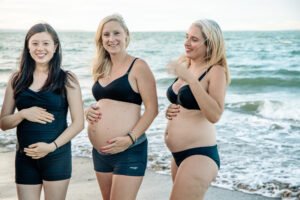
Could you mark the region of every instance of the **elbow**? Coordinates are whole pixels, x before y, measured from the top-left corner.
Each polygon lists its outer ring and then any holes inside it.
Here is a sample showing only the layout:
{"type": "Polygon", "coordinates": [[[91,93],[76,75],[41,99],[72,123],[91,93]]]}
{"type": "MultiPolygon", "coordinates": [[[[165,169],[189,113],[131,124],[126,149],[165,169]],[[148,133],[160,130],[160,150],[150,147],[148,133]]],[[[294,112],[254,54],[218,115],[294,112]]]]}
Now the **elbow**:
{"type": "Polygon", "coordinates": [[[156,118],[159,113],[158,106],[154,107],[152,110],[152,114],[153,120],[156,118]]]}
{"type": "Polygon", "coordinates": [[[222,113],[216,113],[212,115],[211,115],[208,117],[207,118],[208,121],[214,124],[218,122],[221,118],[222,113]]]}
{"type": "Polygon", "coordinates": [[[220,118],[216,118],[210,117],[212,118],[208,118],[208,121],[213,124],[217,123],[218,122],[220,118]]]}
{"type": "Polygon", "coordinates": [[[1,119],[0,121],[0,129],[4,131],[8,130],[9,128],[10,127],[5,126],[3,122],[2,121],[1,119]]]}
{"type": "Polygon", "coordinates": [[[2,125],[2,123],[0,129],[4,131],[11,129],[10,128],[2,125]]]}
{"type": "Polygon", "coordinates": [[[157,118],[158,113],[159,113],[158,106],[156,107],[155,108],[153,112],[154,119],[156,116],[157,118]]]}

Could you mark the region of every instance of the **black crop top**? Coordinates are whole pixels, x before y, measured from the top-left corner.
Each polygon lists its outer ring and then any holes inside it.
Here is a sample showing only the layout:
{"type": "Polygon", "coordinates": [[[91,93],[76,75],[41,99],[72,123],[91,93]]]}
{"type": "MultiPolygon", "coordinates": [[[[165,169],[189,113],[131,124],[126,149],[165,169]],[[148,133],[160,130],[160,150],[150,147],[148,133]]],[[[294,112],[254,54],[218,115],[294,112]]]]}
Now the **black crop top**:
{"type": "MultiPolygon", "coordinates": [[[[185,85],[180,88],[178,92],[178,94],[175,94],[172,87],[174,83],[179,79],[177,77],[176,79],[168,89],[167,92],[167,97],[171,103],[180,105],[187,109],[193,109],[200,110],[200,107],[199,107],[197,102],[193,95],[189,85],[185,85]]],[[[209,71],[212,67],[211,65],[199,78],[198,80],[201,81],[209,71]]]]}
{"type": "Polygon", "coordinates": [[[142,100],[141,95],[133,90],[129,82],[128,77],[130,71],[134,64],[137,59],[138,58],[135,58],[127,71],[124,75],[114,80],[107,85],[103,87],[98,81],[95,82],[92,88],[92,92],[95,99],[98,101],[101,99],[109,99],[131,103],[138,104],[136,105],[140,105],[142,104],[142,100]]]}

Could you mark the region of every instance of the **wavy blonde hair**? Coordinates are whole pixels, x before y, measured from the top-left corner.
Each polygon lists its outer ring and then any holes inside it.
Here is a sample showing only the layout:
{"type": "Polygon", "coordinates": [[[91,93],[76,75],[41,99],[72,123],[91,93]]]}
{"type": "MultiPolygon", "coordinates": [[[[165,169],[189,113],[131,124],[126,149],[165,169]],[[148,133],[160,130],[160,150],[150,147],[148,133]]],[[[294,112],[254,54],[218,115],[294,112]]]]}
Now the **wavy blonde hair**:
{"type": "Polygon", "coordinates": [[[105,24],[112,21],[118,22],[120,25],[124,30],[127,36],[126,39],[126,48],[128,47],[130,39],[130,34],[127,26],[122,16],[118,14],[112,14],[102,19],[98,27],[95,38],[96,48],[96,52],[92,67],[92,74],[94,81],[96,81],[100,78],[105,77],[103,76],[108,75],[111,69],[112,64],[110,56],[103,46],[102,35],[103,29],[105,24]]]}
{"type": "Polygon", "coordinates": [[[206,47],[207,47],[205,61],[207,62],[208,66],[217,65],[223,66],[225,68],[226,80],[227,84],[230,84],[230,73],[229,68],[227,63],[226,54],[225,43],[221,29],[217,23],[213,20],[207,19],[201,19],[203,20],[198,20],[191,24],[196,26],[201,30],[203,38],[204,38],[206,47]]]}

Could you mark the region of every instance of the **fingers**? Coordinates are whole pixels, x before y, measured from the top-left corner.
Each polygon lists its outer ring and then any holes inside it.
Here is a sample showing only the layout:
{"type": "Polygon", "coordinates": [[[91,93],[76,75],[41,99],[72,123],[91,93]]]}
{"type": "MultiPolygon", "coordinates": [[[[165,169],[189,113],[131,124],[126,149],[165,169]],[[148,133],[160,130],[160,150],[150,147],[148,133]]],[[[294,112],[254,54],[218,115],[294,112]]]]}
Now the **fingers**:
{"type": "Polygon", "coordinates": [[[24,153],[25,151],[26,155],[35,159],[38,159],[39,156],[37,151],[35,147],[34,149],[32,148],[24,148],[24,153]]]}
{"type": "Polygon", "coordinates": [[[54,119],[54,115],[46,111],[46,109],[41,109],[39,115],[40,116],[39,120],[41,120],[45,122],[51,123],[54,119]]]}
{"type": "Polygon", "coordinates": [[[115,145],[114,143],[107,145],[100,148],[100,151],[104,153],[108,153],[113,154],[114,153],[113,148],[115,145]]]}
{"type": "Polygon", "coordinates": [[[177,115],[180,111],[180,105],[172,104],[170,104],[167,109],[166,112],[166,118],[169,120],[173,120],[171,119],[177,116],[177,115]]]}
{"type": "Polygon", "coordinates": [[[39,142],[40,143],[35,143],[30,145],[26,148],[24,148],[24,153],[25,151],[26,155],[34,159],[39,159],[47,155],[49,153],[45,150],[45,146],[44,144],[39,142]]]}
{"type": "Polygon", "coordinates": [[[30,121],[39,123],[44,124],[53,122],[54,118],[54,115],[49,112],[47,112],[47,110],[43,108],[37,107],[32,107],[25,112],[26,117],[25,118],[30,121]]]}
{"type": "Polygon", "coordinates": [[[54,119],[54,115],[46,111],[43,111],[42,114],[44,118],[47,122],[52,122],[54,119]]]}
{"type": "Polygon", "coordinates": [[[93,111],[87,113],[87,118],[91,121],[97,121],[101,118],[101,114],[97,112],[91,112],[93,111]]]}
{"type": "Polygon", "coordinates": [[[101,152],[111,154],[115,154],[123,151],[127,149],[130,145],[128,147],[128,143],[127,140],[126,142],[127,136],[125,137],[120,137],[114,138],[107,141],[108,145],[101,147],[100,150],[101,152]]]}
{"type": "MultiPolygon", "coordinates": [[[[38,147],[38,144],[36,143],[29,145],[28,148],[32,148],[30,149],[38,147]]],[[[25,149],[26,149],[26,148],[25,147],[25,149]]]]}
{"type": "Polygon", "coordinates": [[[101,108],[96,104],[92,104],[91,107],[92,109],[97,110],[101,108]]]}
{"type": "Polygon", "coordinates": [[[98,120],[100,120],[102,115],[101,115],[100,111],[100,107],[94,104],[88,109],[86,116],[86,118],[89,123],[98,122],[98,120]]]}

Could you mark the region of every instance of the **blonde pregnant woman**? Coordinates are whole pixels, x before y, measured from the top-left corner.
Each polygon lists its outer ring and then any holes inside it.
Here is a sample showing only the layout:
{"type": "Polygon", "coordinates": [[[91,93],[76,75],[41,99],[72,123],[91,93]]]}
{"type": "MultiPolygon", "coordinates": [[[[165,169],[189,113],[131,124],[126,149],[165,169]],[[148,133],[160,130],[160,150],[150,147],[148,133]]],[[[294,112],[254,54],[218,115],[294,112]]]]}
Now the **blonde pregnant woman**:
{"type": "Polygon", "coordinates": [[[89,123],[88,132],[90,140],[93,145],[93,157],[94,167],[102,195],[104,200],[132,200],[136,198],[138,190],[141,184],[147,165],[147,140],[145,132],[152,122],[158,113],[158,107],[156,89],[154,76],[146,62],[130,55],[125,51],[129,43],[129,31],[120,15],[111,15],[101,20],[96,36],[97,53],[93,69],[93,75],[95,82],[93,86],[92,91],[97,103],[86,110],[86,117],[89,123]],[[141,104],[143,103],[145,108],[141,114],[141,104]]]}
{"type": "Polygon", "coordinates": [[[227,65],[223,38],[222,33],[217,23],[211,20],[200,20],[193,23],[188,30],[186,34],[185,49],[185,55],[176,61],[170,63],[169,66],[178,77],[171,86],[167,89],[167,97],[172,104],[168,107],[166,114],[168,121],[165,138],[166,143],[173,156],[171,167],[172,171],[173,186],[170,199],[175,200],[180,200],[184,199],[193,200],[202,200],[210,184],[215,178],[220,167],[220,161],[216,141],[216,136],[215,123],[219,120],[224,109],[224,102],[226,87],[229,82],[229,70],[227,65]]]}

